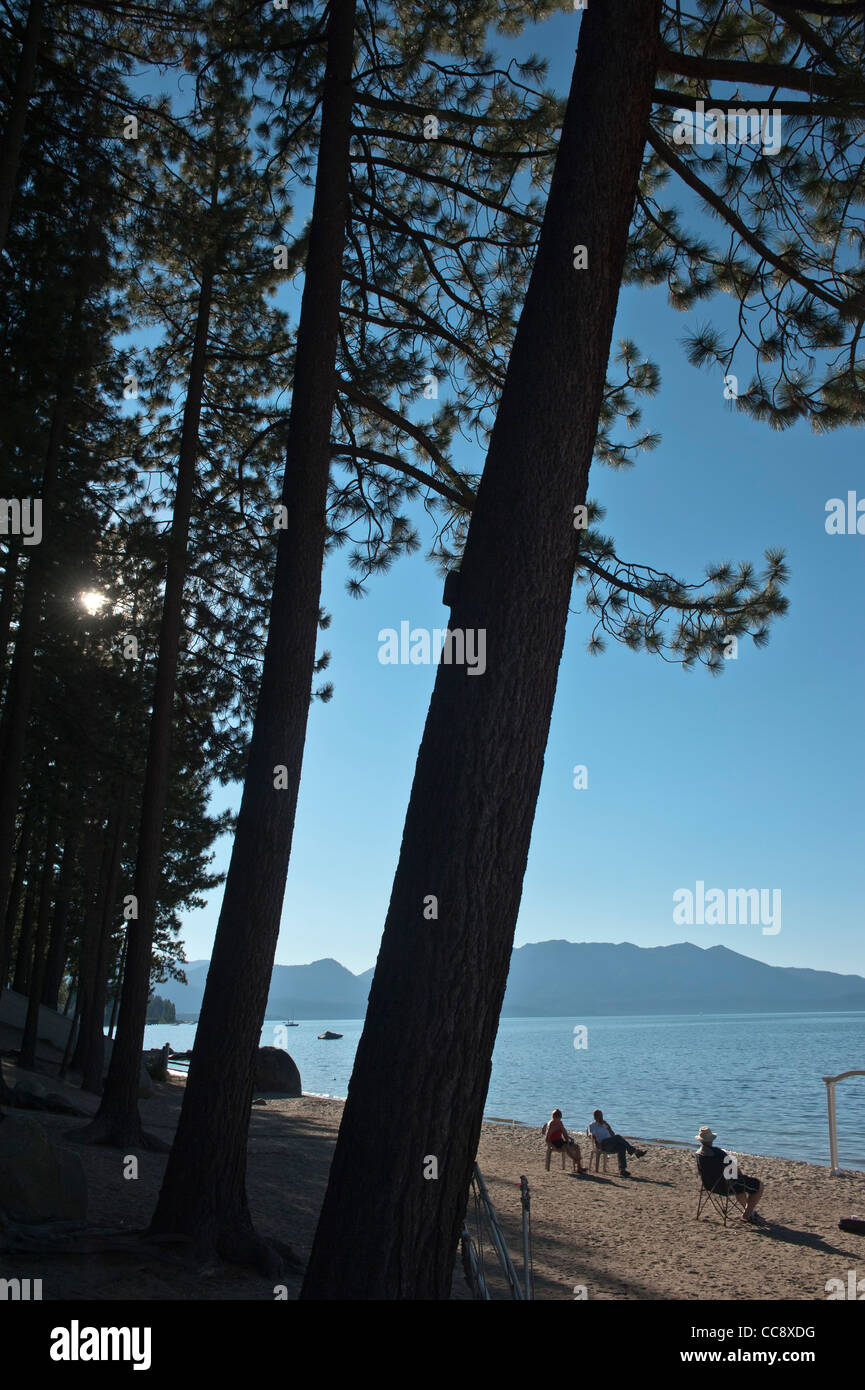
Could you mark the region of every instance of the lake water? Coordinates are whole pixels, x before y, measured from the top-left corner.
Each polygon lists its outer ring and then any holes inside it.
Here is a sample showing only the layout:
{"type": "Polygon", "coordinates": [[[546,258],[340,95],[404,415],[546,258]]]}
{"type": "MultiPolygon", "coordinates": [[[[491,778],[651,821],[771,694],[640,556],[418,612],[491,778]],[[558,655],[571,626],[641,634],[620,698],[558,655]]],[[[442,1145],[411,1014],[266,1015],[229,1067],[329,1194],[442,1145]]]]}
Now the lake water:
{"type": "MultiPolygon", "coordinates": [[[[723,1147],[736,1151],[802,1159],[829,1166],[826,1090],[821,1077],[865,1067],[865,1013],[834,1013],[609,1017],[587,1018],[585,1037],[575,1033],[576,1019],[505,1018],[501,1020],[485,1114],[540,1126],[556,1105],[563,1110],[565,1125],[577,1132],[585,1129],[595,1107],[602,1108],[616,1130],[628,1136],[682,1143],[696,1149],[693,1138],[701,1124],[712,1124],[723,1147]]],[[[304,1020],[286,1031],[287,1048],[299,1067],[304,1092],[345,1097],[363,1020],[304,1020]],[[327,1029],[345,1034],[337,1041],[318,1041],[317,1034],[327,1029]]],[[[865,1170],[865,1076],[850,1078],[836,1087],[840,1167],[865,1170]]],[[[159,1047],[167,1041],[176,1052],[192,1048],[196,1024],[147,1027],[145,1047],[159,1047]]],[[[280,1043],[279,1020],[271,1020],[262,1029],[261,1045],[280,1043]]]]}

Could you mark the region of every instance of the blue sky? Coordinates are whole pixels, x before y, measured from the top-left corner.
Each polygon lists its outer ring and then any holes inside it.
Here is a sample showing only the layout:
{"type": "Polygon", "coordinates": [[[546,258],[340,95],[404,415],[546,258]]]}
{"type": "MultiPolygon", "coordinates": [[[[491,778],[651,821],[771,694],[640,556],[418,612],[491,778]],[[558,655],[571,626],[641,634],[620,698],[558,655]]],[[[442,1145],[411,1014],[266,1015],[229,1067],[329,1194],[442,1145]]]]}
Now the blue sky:
{"type": "MultiPolygon", "coordinates": [[[[774,624],[769,646],[759,651],[746,639],[717,680],[700,668],[691,673],[612,643],[598,659],[585,654],[591,625],[584,614],[570,618],[515,944],[554,938],[661,945],[688,939],[702,946],[721,944],[767,962],[865,974],[861,878],[865,860],[862,573],[865,535],[826,535],[826,502],[852,490],[865,497],[863,433],[851,429],[819,437],[802,424],[781,435],[735,412],[724,398],[722,376],[688,366],[680,339],[700,322],[723,321],[723,296],[684,316],[673,311],[659,289],[623,292],[615,336],[629,336],[662,368],[661,393],[644,405],[644,424],[662,433],[662,444],[624,474],[593,466],[589,491],[608,508],[602,529],[616,538],[618,554],[699,581],[708,562],[761,560],[766,546],[784,546],[791,570],[789,615],[774,624]],[[673,893],[701,882],[709,888],[781,890],[781,931],[765,934],[760,925],[680,926],[673,922],[673,893]],[[589,769],[586,789],[572,786],[576,763],[589,769]]],[[[420,551],[370,583],[368,598],[357,602],[346,595],[344,561],[337,555],[324,572],[323,602],[333,616],[323,642],[332,653],[333,701],[312,708],[277,962],[292,965],[331,955],[356,972],[374,964],[391,887],[417,751],[434,678],[434,667],[380,665],[378,632],[406,620],[426,629],[445,625],[441,579],[420,551]]],[[[563,14],[520,45],[550,55],[552,82],[565,90],[573,57],[576,18],[563,14]]],[[[206,908],[187,915],[182,932],[189,960],[209,956],[221,895],[217,889],[206,908]]],[[[238,792],[219,789],[212,804],[237,806],[238,792]]],[[[228,841],[220,842],[217,865],[227,864],[228,841]]]]}

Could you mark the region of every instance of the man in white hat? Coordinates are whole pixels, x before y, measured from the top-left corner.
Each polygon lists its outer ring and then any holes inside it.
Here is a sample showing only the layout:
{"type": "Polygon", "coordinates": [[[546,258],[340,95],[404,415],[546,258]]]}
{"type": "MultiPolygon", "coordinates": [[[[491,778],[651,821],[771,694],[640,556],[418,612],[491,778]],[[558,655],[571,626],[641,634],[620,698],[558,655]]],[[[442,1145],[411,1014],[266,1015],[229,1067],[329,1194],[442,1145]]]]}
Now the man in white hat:
{"type": "Polygon", "coordinates": [[[704,1187],[720,1193],[733,1195],[744,1208],[742,1219],[750,1224],[766,1225],[765,1220],[754,1210],[764,1194],[762,1180],[739,1173],[736,1157],[713,1145],[717,1136],[709,1125],[703,1125],[696,1136],[701,1145],[697,1155],[697,1164],[704,1187]]]}

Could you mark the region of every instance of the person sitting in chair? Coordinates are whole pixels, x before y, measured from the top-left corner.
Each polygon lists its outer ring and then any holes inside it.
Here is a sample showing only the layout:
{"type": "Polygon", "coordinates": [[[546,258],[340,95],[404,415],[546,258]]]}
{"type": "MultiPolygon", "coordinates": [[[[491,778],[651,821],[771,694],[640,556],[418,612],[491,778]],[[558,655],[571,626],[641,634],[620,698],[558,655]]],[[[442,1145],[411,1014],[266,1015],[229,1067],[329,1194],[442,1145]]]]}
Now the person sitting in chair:
{"type": "Polygon", "coordinates": [[[572,1160],[577,1173],[583,1174],[589,1170],[581,1164],[581,1151],[579,1145],[574,1142],[563,1125],[561,1109],[555,1109],[552,1113],[551,1120],[544,1125],[542,1132],[545,1136],[547,1148],[545,1167],[549,1170],[552,1151],[564,1151],[572,1160]]]}
{"type": "Polygon", "coordinates": [[[593,1112],[594,1120],[588,1127],[596,1142],[603,1152],[616,1154],[619,1166],[619,1176],[624,1177],[630,1176],[626,1164],[625,1154],[642,1158],[647,1150],[636,1148],[621,1136],[616,1134],[612,1129],[610,1124],[605,1120],[601,1109],[597,1109],[593,1112]]]}
{"type": "Polygon", "coordinates": [[[761,1199],[764,1190],[762,1180],[739,1173],[736,1158],[719,1147],[714,1147],[714,1141],[717,1137],[709,1125],[703,1125],[696,1136],[701,1146],[696,1158],[701,1179],[706,1189],[724,1195],[733,1195],[744,1208],[742,1219],[751,1224],[766,1225],[764,1219],[754,1210],[761,1199]]]}

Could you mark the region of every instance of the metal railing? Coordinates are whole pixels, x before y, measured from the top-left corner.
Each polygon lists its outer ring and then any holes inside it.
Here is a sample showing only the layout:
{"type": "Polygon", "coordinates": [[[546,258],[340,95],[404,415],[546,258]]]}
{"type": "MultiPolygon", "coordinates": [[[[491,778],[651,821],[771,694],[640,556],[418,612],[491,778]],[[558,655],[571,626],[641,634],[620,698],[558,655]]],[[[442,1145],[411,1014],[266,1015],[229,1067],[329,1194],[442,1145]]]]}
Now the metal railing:
{"type": "Polygon", "coordinates": [[[491,1301],[492,1297],[487,1281],[483,1251],[484,1247],[484,1228],[487,1230],[500,1267],[505,1277],[511,1298],[518,1301],[532,1300],[533,1296],[531,1244],[530,1193],[526,1176],[521,1176],[523,1271],[522,1282],[510,1256],[505,1238],[479,1166],[475,1162],[469,1202],[474,1205],[475,1238],[470,1230],[468,1215],[463,1229],[461,1242],[465,1275],[476,1299],[491,1301]]]}

